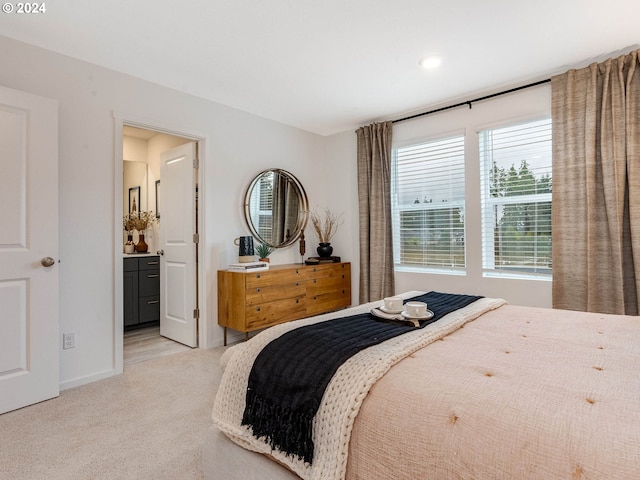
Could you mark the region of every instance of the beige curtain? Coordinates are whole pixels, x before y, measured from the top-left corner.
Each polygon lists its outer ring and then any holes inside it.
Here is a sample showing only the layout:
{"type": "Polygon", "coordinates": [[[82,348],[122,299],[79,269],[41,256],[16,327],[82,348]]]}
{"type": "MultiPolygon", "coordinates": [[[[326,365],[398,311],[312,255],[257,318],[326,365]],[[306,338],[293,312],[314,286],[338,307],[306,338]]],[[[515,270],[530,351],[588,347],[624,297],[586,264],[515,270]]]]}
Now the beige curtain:
{"type": "Polygon", "coordinates": [[[290,240],[290,236],[294,233],[298,223],[299,207],[299,200],[297,194],[296,188],[291,181],[282,174],[277,173],[273,176],[272,205],[272,238],[270,243],[273,245],[279,245],[290,240]]]}
{"type": "Polygon", "coordinates": [[[553,158],[553,307],[595,312],[638,315],[640,284],[640,67],[638,59],[639,50],[632,53],[578,70],[573,70],[552,78],[553,158]]]}
{"type": "Polygon", "coordinates": [[[357,136],[357,145],[359,209],[360,255],[359,301],[363,303],[380,299],[395,294],[393,263],[390,185],[392,122],[382,122],[359,128],[356,132],[357,136]]]}

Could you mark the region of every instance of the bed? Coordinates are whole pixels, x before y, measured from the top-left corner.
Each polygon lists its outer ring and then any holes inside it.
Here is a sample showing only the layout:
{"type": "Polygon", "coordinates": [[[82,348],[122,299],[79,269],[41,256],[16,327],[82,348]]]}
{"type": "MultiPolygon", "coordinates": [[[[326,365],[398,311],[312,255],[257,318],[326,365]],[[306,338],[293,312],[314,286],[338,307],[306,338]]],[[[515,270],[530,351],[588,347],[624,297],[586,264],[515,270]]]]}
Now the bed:
{"type": "MultiPolygon", "coordinates": [[[[514,306],[499,299],[480,299],[430,324],[359,352],[341,366],[331,380],[313,421],[313,440],[316,448],[312,463],[273,448],[261,438],[251,436],[251,428],[241,425],[249,375],[254,359],[264,347],[290,330],[368,311],[382,303],[374,302],[339,312],[272,327],[247,342],[230,348],[222,358],[226,368],[214,403],[214,424],[202,448],[205,478],[244,479],[425,479],[640,479],[640,317],[610,315],[514,306]]],[[[406,292],[403,298],[413,298],[425,292],[406,292]]]]}

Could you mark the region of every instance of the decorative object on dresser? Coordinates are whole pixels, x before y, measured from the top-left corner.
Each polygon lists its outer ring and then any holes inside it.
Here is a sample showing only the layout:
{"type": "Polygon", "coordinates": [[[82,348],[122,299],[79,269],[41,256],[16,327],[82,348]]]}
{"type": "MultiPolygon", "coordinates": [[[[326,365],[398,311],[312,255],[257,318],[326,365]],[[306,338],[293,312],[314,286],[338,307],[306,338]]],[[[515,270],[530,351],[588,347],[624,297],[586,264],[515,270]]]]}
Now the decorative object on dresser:
{"type": "Polygon", "coordinates": [[[343,214],[334,214],[327,206],[321,214],[316,211],[311,212],[310,215],[313,227],[318,237],[319,245],[317,248],[317,252],[320,258],[330,258],[333,252],[333,248],[330,243],[338,228],[344,222],[342,218],[343,214]]]}
{"type": "Polygon", "coordinates": [[[330,257],[333,252],[333,248],[329,242],[320,242],[319,245],[316,250],[320,258],[326,258],[330,257]]]}
{"type": "Polygon", "coordinates": [[[238,246],[238,261],[242,263],[245,262],[255,262],[255,257],[253,240],[253,236],[242,236],[234,239],[234,245],[238,246]]]}
{"type": "Polygon", "coordinates": [[[259,261],[265,262],[269,262],[268,256],[274,251],[274,247],[265,242],[261,242],[255,249],[255,253],[259,256],[259,261]]]}
{"type": "Polygon", "coordinates": [[[124,321],[124,329],[147,324],[159,323],[160,317],[160,261],[157,255],[131,257],[123,259],[124,321]]]}
{"type": "Polygon", "coordinates": [[[351,278],[349,261],[312,266],[296,265],[281,265],[271,266],[267,271],[251,272],[224,270],[218,270],[218,324],[224,328],[224,344],[227,345],[227,328],[245,332],[247,338],[249,332],[285,322],[332,311],[351,306],[351,278]]]}
{"type": "Polygon", "coordinates": [[[300,236],[299,245],[299,252],[301,257],[304,258],[304,256],[306,252],[306,245],[304,232],[301,232],[300,236]]]}
{"type": "Polygon", "coordinates": [[[337,256],[331,256],[327,257],[309,257],[303,262],[307,265],[316,265],[326,263],[337,263],[341,262],[341,257],[337,256]]]}
{"type": "Polygon", "coordinates": [[[243,262],[230,264],[228,269],[232,271],[253,272],[265,270],[269,270],[269,263],[262,261],[258,261],[254,262],[243,262]]]}

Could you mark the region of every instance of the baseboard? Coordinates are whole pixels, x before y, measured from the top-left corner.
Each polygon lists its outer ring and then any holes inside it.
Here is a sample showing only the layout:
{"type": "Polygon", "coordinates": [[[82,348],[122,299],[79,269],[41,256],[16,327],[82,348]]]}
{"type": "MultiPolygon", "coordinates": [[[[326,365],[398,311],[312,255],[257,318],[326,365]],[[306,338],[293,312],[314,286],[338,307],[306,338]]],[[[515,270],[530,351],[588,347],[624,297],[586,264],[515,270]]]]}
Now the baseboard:
{"type": "Polygon", "coordinates": [[[59,386],[61,391],[76,387],[97,381],[106,379],[119,373],[115,369],[111,369],[89,375],[72,379],[67,381],[61,382],[59,386]]]}

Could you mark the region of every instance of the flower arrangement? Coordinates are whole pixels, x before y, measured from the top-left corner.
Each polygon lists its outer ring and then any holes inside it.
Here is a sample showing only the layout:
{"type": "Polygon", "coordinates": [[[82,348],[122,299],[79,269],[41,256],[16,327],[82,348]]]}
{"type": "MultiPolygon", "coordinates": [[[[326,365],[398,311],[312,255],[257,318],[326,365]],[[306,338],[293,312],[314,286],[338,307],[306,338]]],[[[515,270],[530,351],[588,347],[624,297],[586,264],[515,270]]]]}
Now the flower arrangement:
{"type": "Polygon", "coordinates": [[[157,223],[157,219],[153,211],[142,211],[138,212],[135,212],[125,215],[123,221],[123,227],[128,233],[135,229],[140,232],[144,232],[148,228],[152,226],[157,223]]]}
{"type": "Polygon", "coordinates": [[[123,218],[123,230],[128,234],[126,235],[131,235],[133,234],[133,230],[135,230],[135,225],[134,220],[131,214],[125,214],[123,218]]]}
{"type": "Polygon", "coordinates": [[[344,220],[342,219],[343,213],[339,214],[340,215],[334,214],[327,206],[321,214],[316,211],[312,211],[310,214],[311,221],[315,232],[318,237],[320,243],[329,243],[337,231],[338,227],[344,223],[344,220]]]}

